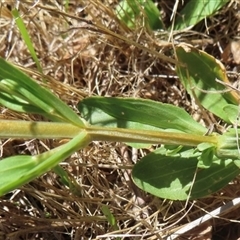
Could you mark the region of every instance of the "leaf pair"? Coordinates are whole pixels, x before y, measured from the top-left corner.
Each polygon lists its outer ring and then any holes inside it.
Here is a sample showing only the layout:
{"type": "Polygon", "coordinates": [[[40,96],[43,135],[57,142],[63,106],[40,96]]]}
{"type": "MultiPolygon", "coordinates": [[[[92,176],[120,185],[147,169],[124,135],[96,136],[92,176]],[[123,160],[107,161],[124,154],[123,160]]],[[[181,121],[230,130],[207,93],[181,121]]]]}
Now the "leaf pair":
{"type": "Polygon", "coordinates": [[[181,132],[197,134],[202,134],[206,133],[206,129],[201,125],[195,121],[182,109],[169,104],[165,104],[149,100],[129,98],[112,98],[94,97],[90,97],[92,98],[87,98],[80,102],[78,107],[83,117],[93,124],[105,126],[109,126],[110,123],[112,126],[125,128],[130,122],[139,123],[138,128],[140,129],[146,126],[150,126],[154,127],[158,129],[177,130],[181,132]]]}
{"type": "MultiPolygon", "coordinates": [[[[62,161],[83,146],[85,146],[86,141],[89,142],[87,133],[81,132],[81,130],[85,125],[75,112],[71,110],[68,106],[59,99],[48,90],[42,87],[23,73],[1,58],[0,59],[0,104],[15,111],[27,113],[36,113],[56,122],[52,123],[52,128],[46,127],[48,123],[37,124],[33,122],[27,122],[23,121],[17,122],[5,120],[0,120],[0,137],[4,137],[9,136],[13,137],[17,135],[25,136],[38,137],[49,136],[54,137],[50,130],[59,130],[56,136],[59,134],[65,137],[67,129],[59,129],[64,126],[67,127],[76,137],[68,143],[57,148],[36,156],[16,156],[4,159],[0,161],[0,195],[2,195],[41,175],[47,171],[53,168],[61,161],[62,161]],[[62,125],[58,122],[63,122],[68,123],[62,125]],[[40,124],[40,129],[37,128],[40,124]],[[40,130],[41,134],[38,134],[40,130]]],[[[55,168],[59,175],[66,179],[66,175],[64,177],[60,167],[55,168]]]]}
{"type": "MultiPolygon", "coordinates": [[[[142,189],[159,197],[177,200],[183,200],[189,198],[198,198],[206,196],[220,189],[240,173],[238,157],[239,155],[236,136],[234,130],[221,135],[214,133],[201,141],[195,148],[177,147],[169,151],[168,146],[159,149],[141,159],[134,167],[132,173],[134,182],[142,189]]],[[[95,125],[120,127],[123,128],[146,129],[146,126],[155,128],[156,132],[163,131],[169,131],[169,134],[182,132],[192,134],[192,140],[207,133],[207,129],[196,122],[182,109],[167,104],[159,103],[148,100],[111,98],[92,97],[85,99],[79,103],[79,109],[86,120],[95,125]]],[[[177,72],[185,87],[191,96],[200,104],[208,110],[230,123],[234,116],[226,113],[226,109],[234,104],[238,101],[236,93],[225,91],[225,86],[215,81],[216,78],[228,83],[225,69],[221,63],[209,55],[190,46],[182,45],[177,47],[176,51],[179,63],[177,67],[177,72]],[[210,90],[213,94],[208,94],[210,90]]]]}
{"type": "Polygon", "coordinates": [[[0,59],[0,103],[5,106],[13,110],[21,112],[30,113],[35,113],[40,114],[51,120],[56,121],[72,123],[72,124],[83,127],[85,125],[74,111],[73,111],[64,103],[48,90],[42,87],[22,72],[12,66],[1,58],[0,59]]]}

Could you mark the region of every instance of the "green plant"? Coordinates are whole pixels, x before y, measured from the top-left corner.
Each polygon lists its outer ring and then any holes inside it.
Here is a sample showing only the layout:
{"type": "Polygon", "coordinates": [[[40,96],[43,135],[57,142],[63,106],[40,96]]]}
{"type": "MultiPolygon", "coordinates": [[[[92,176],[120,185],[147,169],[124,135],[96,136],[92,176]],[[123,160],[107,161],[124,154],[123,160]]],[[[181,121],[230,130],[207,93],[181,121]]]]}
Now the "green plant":
{"type": "Polygon", "coordinates": [[[151,0],[144,1],[142,0],[133,0],[135,1],[122,0],[118,5],[116,9],[116,14],[118,18],[130,28],[132,28],[136,27],[136,20],[140,18],[141,14],[144,16],[142,25],[149,27],[154,30],[161,29],[163,28],[163,24],[161,20],[160,19],[160,13],[158,9],[151,0]]]}
{"type": "Polygon", "coordinates": [[[191,27],[195,25],[202,20],[212,15],[221,8],[229,2],[229,0],[225,0],[203,1],[190,0],[186,5],[180,12],[180,13],[176,18],[174,26],[174,30],[180,30],[191,27]]]}
{"type": "MultiPolygon", "coordinates": [[[[141,0],[136,0],[132,1],[126,0],[122,0],[118,5],[116,9],[116,14],[120,20],[126,24],[130,28],[136,27],[136,20],[139,19],[140,13],[144,16],[145,24],[153,30],[160,30],[164,29],[164,25],[161,19],[161,15],[159,10],[154,4],[152,0],[143,1],[141,0]]],[[[209,17],[229,2],[229,0],[220,0],[208,1],[201,0],[203,1],[190,0],[184,7],[176,17],[173,28],[175,30],[182,30],[186,28],[192,27],[205,18],[209,17]]]]}
{"type": "MultiPolygon", "coordinates": [[[[114,216],[111,212],[107,205],[103,205],[101,208],[101,210],[105,216],[108,222],[113,229],[114,231],[119,230],[119,228],[117,224],[116,220],[114,216]]],[[[120,240],[119,236],[118,238],[117,236],[116,240],[120,240]]]]}
{"type": "Polygon", "coordinates": [[[38,71],[42,73],[42,69],[38,58],[32,43],[31,38],[29,35],[29,34],[23,20],[20,15],[17,9],[13,9],[11,13],[12,13],[13,16],[17,26],[26,45],[32,57],[36,64],[38,71]]]}
{"type": "MultiPolygon", "coordinates": [[[[43,88],[33,80],[4,60],[0,58],[0,104],[13,110],[25,113],[38,113],[53,122],[36,122],[0,120],[0,138],[71,138],[69,142],[49,151],[36,156],[15,156],[6,158],[0,161],[0,195],[3,195],[41,175],[52,168],[61,176],[63,181],[69,186],[73,183],[57,164],[62,161],[78,150],[85,147],[92,141],[115,141],[124,142],[135,147],[144,147],[150,144],[165,144],[160,147],[140,160],[133,168],[132,175],[134,181],[138,187],[159,197],[183,200],[189,198],[198,198],[206,196],[220,189],[240,173],[240,164],[238,146],[238,129],[232,128],[222,135],[214,132],[207,134],[209,130],[193,120],[191,116],[182,109],[171,105],[148,100],[129,98],[121,98],[89,97],[80,102],[78,107],[82,115],[82,119],[72,110],[47,89],[43,88]]],[[[209,95],[206,91],[217,91],[226,89],[223,85],[215,81],[216,78],[228,82],[225,70],[221,63],[209,55],[190,46],[180,45],[176,50],[178,61],[177,72],[188,92],[195,98],[198,103],[230,124],[236,117],[238,112],[236,104],[238,101],[236,93],[227,92],[209,95]]]]}

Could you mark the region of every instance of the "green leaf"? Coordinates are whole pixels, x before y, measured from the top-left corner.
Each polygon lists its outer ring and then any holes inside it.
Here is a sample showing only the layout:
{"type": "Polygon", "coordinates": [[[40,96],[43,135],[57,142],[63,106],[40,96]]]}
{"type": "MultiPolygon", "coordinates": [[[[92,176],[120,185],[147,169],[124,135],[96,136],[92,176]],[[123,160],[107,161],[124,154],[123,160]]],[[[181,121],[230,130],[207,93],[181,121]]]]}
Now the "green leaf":
{"type": "MultiPolygon", "coordinates": [[[[101,208],[101,210],[107,219],[107,220],[111,226],[112,226],[114,230],[119,230],[119,228],[118,228],[116,220],[114,216],[111,212],[108,206],[107,205],[103,205],[101,208]]],[[[116,240],[120,240],[121,239],[117,237],[116,240]]]]}
{"type": "MultiPolygon", "coordinates": [[[[78,107],[80,111],[84,109],[83,113],[85,119],[90,119],[96,122],[96,118],[93,118],[98,108],[114,118],[117,119],[117,126],[124,128],[123,123],[130,122],[137,122],[142,124],[147,125],[153,126],[162,129],[168,129],[169,132],[171,128],[172,129],[187,133],[201,134],[202,135],[206,133],[206,129],[201,125],[193,120],[190,115],[182,109],[169,104],[166,104],[144,99],[126,98],[97,97],[91,97],[83,100],[79,103],[78,107]]],[[[108,119],[98,119],[102,122],[111,121],[116,121],[112,119],[106,118],[108,119]]],[[[142,125],[138,125],[141,127],[142,125]]]]}
{"type": "Polygon", "coordinates": [[[54,167],[53,170],[60,178],[61,183],[68,187],[73,194],[79,197],[83,196],[82,195],[82,190],[81,188],[75,179],[73,175],[72,177],[71,174],[70,174],[59,165],[58,165],[54,167]]]}
{"type": "Polygon", "coordinates": [[[136,21],[138,17],[139,17],[141,12],[143,12],[145,19],[144,23],[146,22],[147,24],[152,30],[163,29],[163,24],[161,20],[160,19],[160,13],[158,9],[153,2],[154,1],[148,0],[145,1],[141,0],[130,0],[132,1],[126,0],[122,0],[118,5],[116,9],[116,14],[118,18],[122,21],[130,28],[135,28],[136,26],[136,21]]]}
{"type": "MultiPolygon", "coordinates": [[[[95,107],[90,106],[83,101],[78,104],[78,108],[81,113],[81,116],[92,125],[98,126],[109,127],[114,127],[130,129],[136,129],[153,130],[157,131],[160,129],[158,128],[150,125],[144,124],[137,122],[130,121],[123,119],[118,119],[111,116],[106,113],[100,109],[95,107]]],[[[151,144],[131,143],[127,143],[128,145],[133,147],[136,148],[147,148],[151,146],[151,144]]]]}
{"type": "Polygon", "coordinates": [[[232,124],[237,125],[235,126],[239,125],[238,119],[239,117],[240,111],[239,106],[230,104],[228,105],[227,105],[223,108],[224,112],[226,112],[227,115],[229,120],[232,124]]]}
{"type": "Polygon", "coordinates": [[[240,169],[240,160],[234,160],[234,164],[240,169]]]}
{"type": "Polygon", "coordinates": [[[164,147],[166,150],[166,151],[165,155],[168,156],[176,155],[178,153],[182,150],[183,150],[183,146],[181,145],[177,146],[171,145],[166,145],[165,143],[164,147]]]}
{"type": "Polygon", "coordinates": [[[199,153],[195,155],[187,153],[184,157],[184,152],[174,156],[165,156],[162,149],[158,149],[140,160],[134,167],[132,173],[132,177],[135,184],[141,189],[158,197],[174,200],[181,200],[201,198],[211,194],[219,190],[240,173],[240,169],[230,160],[220,160],[214,159],[214,160],[210,168],[204,169],[199,169],[196,174],[196,178],[194,180],[194,175],[197,168],[199,153]]]}
{"type": "MultiPolygon", "coordinates": [[[[15,110],[21,108],[21,110],[26,112],[32,109],[34,113],[39,113],[44,112],[44,116],[47,116],[49,119],[54,120],[58,119],[58,121],[67,122],[71,123],[75,125],[83,127],[84,123],[74,111],[72,110],[63,102],[48,90],[42,87],[29,77],[19,70],[4,60],[5,59],[0,58],[0,87],[1,93],[3,97],[1,104],[7,103],[7,99],[10,99],[11,104],[11,109],[15,110]],[[23,102],[22,108],[20,107],[23,102]]],[[[10,107],[10,105],[6,104],[7,107],[10,107]]]]}
{"type": "Polygon", "coordinates": [[[216,147],[211,145],[212,144],[204,143],[202,144],[206,145],[205,144],[208,146],[203,150],[202,151],[202,152],[199,158],[197,159],[199,160],[198,164],[198,168],[209,168],[211,165],[212,164],[215,151],[216,147]]]}
{"type": "Polygon", "coordinates": [[[35,51],[30,37],[23,21],[17,9],[13,9],[15,10],[12,10],[12,15],[14,16],[15,20],[16,23],[19,29],[23,39],[25,43],[28,48],[29,51],[37,66],[38,70],[38,71],[42,73],[42,69],[35,51]]]}
{"type": "Polygon", "coordinates": [[[228,83],[226,71],[222,63],[210,55],[202,51],[188,45],[183,44],[176,47],[176,52],[179,63],[176,70],[179,77],[184,86],[189,94],[194,98],[205,108],[227,122],[229,122],[228,114],[222,109],[230,103],[237,104],[238,99],[235,92],[226,92],[226,87],[220,83],[216,82],[216,78],[228,83]]]}
{"type": "MultiPolygon", "coordinates": [[[[17,94],[13,95],[9,93],[3,92],[5,91],[0,91],[0,104],[12,110],[20,112],[24,112],[39,114],[44,116],[48,118],[48,115],[45,115],[45,111],[39,108],[29,104],[28,102],[23,100],[23,98],[17,96],[17,94]]],[[[0,83],[0,90],[2,90],[2,86],[0,83]]],[[[52,117],[51,119],[53,119],[52,117]]]]}
{"type": "Polygon", "coordinates": [[[203,19],[211,15],[221,8],[227,3],[230,1],[228,0],[199,0],[201,1],[195,0],[190,0],[182,10],[178,16],[176,18],[174,28],[176,30],[181,30],[195,25],[203,19]]]}
{"type": "Polygon", "coordinates": [[[149,25],[152,30],[160,30],[164,28],[163,22],[161,20],[160,12],[158,8],[157,8],[152,0],[146,0],[148,1],[143,1],[143,8],[145,12],[146,16],[146,21],[147,21],[149,25]]]}
{"type": "Polygon", "coordinates": [[[101,208],[101,210],[106,217],[108,221],[111,226],[116,226],[116,220],[112,213],[111,212],[107,205],[103,205],[101,208]]]}
{"type": "Polygon", "coordinates": [[[219,157],[217,158],[226,159],[230,159],[235,160],[240,159],[240,152],[239,147],[240,137],[240,133],[239,129],[233,128],[229,128],[228,130],[221,135],[217,136],[217,143],[218,141],[216,152],[215,154],[219,157]]]}
{"type": "Polygon", "coordinates": [[[89,137],[85,131],[82,132],[66,144],[36,156],[15,156],[4,159],[0,161],[0,196],[1,196],[23,185],[40,176],[48,171],[54,167],[59,163],[81,148],[85,147],[90,141],[89,137]]]}
{"type": "Polygon", "coordinates": [[[218,191],[224,187],[231,181],[240,174],[240,169],[235,165],[234,161],[230,160],[217,160],[213,159],[213,162],[210,168],[200,170],[197,174],[196,180],[194,182],[193,188],[191,194],[191,198],[194,199],[204,197],[218,191]]]}

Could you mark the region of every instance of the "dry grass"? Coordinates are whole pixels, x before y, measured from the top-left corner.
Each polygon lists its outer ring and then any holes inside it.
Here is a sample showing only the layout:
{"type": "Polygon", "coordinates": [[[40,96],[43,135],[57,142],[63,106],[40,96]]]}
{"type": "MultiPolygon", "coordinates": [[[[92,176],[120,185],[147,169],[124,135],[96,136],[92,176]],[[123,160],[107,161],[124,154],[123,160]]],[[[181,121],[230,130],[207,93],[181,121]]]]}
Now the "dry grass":
{"type": "MultiPolygon", "coordinates": [[[[186,93],[177,78],[174,69],[174,45],[169,39],[175,42],[188,42],[220,59],[222,50],[226,48],[231,39],[239,36],[239,3],[233,1],[216,15],[199,24],[192,30],[170,34],[166,32],[153,33],[139,26],[134,30],[129,30],[117,20],[113,12],[117,0],[98,1],[92,0],[70,1],[68,10],[56,0],[46,1],[21,1],[19,8],[38,55],[49,88],[74,109],[80,99],[90,95],[113,96],[131,96],[151,99],[180,106],[207,125],[206,120],[186,93]],[[162,53],[169,58],[163,60],[162,53]]],[[[159,199],[142,192],[133,185],[131,179],[131,169],[134,163],[152,149],[136,150],[119,143],[94,142],[87,148],[77,153],[62,164],[75,180],[77,185],[72,189],[66,188],[54,173],[49,173],[0,199],[0,239],[40,239],[112,239],[117,233],[121,235],[120,239],[160,239],[165,237],[188,223],[221,206],[228,201],[240,195],[238,178],[221,191],[207,198],[189,202],[173,201],[159,199]],[[101,211],[102,205],[108,205],[117,221],[120,230],[114,232],[101,211]]],[[[44,84],[28,51],[20,36],[17,26],[13,25],[9,9],[14,8],[16,1],[0,0],[0,56],[16,64],[42,84],[44,84]]],[[[179,239],[192,239],[208,228],[212,229],[212,239],[237,239],[237,235],[230,236],[238,226],[230,221],[237,221],[239,217],[236,210],[226,215],[213,219],[203,228],[181,236],[179,239]]],[[[1,157],[17,154],[38,154],[63,142],[54,140],[33,140],[29,141],[10,139],[1,143],[1,157]]],[[[182,7],[181,1],[164,1],[159,1],[165,23],[169,25],[174,3],[179,2],[178,10],[182,7]]],[[[1,118],[13,119],[40,120],[39,116],[18,114],[1,107],[1,118]]],[[[230,56],[225,63],[228,70],[233,71],[236,65],[230,56]]],[[[216,123],[216,119],[210,115],[211,122],[216,123]]],[[[197,239],[211,239],[211,232],[210,238],[204,237],[197,239]]]]}

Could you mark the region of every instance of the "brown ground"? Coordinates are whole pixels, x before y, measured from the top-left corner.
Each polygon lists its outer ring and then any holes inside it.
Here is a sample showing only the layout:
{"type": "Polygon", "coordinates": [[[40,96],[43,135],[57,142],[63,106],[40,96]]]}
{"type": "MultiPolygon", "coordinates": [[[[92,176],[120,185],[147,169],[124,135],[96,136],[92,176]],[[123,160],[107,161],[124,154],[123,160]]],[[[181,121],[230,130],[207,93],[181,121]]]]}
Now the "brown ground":
{"type": "MultiPolygon", "coordinates": [[[[187,42],[223,60],[228,71],[236,71],[237,54],[234,55],[235,63],[229,51],[222,52],[232,40],[239,38],[239,16],[240,6],[237,0],[233,1],[216,14],[200,23],[191,30],[171,33],[167,32],[152,32],[143,28],[139,24],[135,30],[130,30],[117,20],[113,11],[117,1],[111,0],[102,1],[88,0],[70,0],[69,9],[65,9],[61,1],[54,0],[46,1],[21,1],[19,8],[33,42],[50,89],[71,107],[75,108],[79,100],[87,96],[95,95],[108,96],[129,96],[145,98],[172,104],[185,108],[192,115],[196,116],[196,110],[176,76],[174,63],[161,59],[160,53],[174,59],[174,44],[181,42],[187,42]],[[172,39],[174,43],[168,41],[172,39]]],[[[75,154],[62,165],[75,179],[79,186],[73,191],[62,185],[57,176],[51,172],[15,191],[0,198],[0,239],[77,239],[113,239],[116,234],[123,234],[119,239],[162,239],[187,224],[239,196],[238,178],[217,194],[200,200],[184,202],[159,199],[142,192],[132,185],[130,171],[135,161],[151,150],[134,150],[120,143],[94,142],[87,148],[75,154]],[[119,230],[115,231],[106,220],[101,210],[101,205],[108,205],[116,219],[119,230]]],[[[0,0],[0,55],[17,65],[41,83],[36,67],[21,37],[16,25],[12,25],[12,20],[8,10],[14,8],[16,1],[0,0]]],[[[236,239],[240,236],[238,208],[210,221],[197,230],[181,235],[178,239],[236,239]],[[194,238],[199,234],[209,230],[207,237],[194,238]]],[[[1,153],[2,157],[18,154],[35,154],[60,144],[62,141],[50,140],[13,140],[2,141],[1,153]]],[[[165,24],[169,27],[173,5],[179,1],[178,11],[182,6],[182,1],[161,0],[158,4],[161,8],[165,24]]],[[[27,116],[2,108],[1,112],[2,118],[39,120],[39,116],[27,116]]],[[[236,43],[234,53],[239,49],[236,43]]]]}

